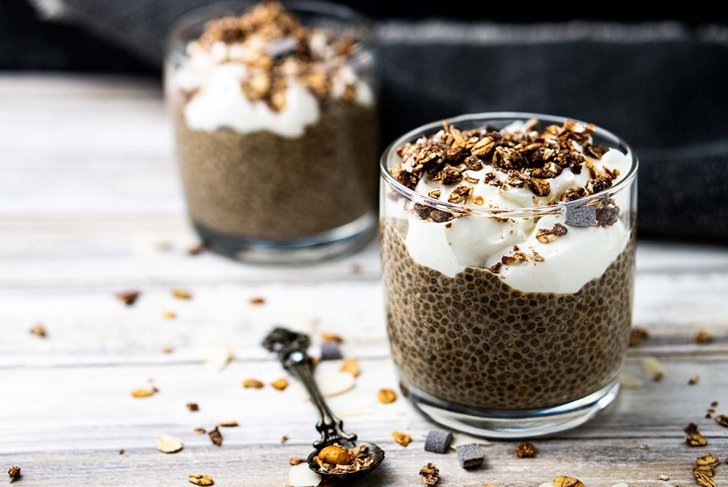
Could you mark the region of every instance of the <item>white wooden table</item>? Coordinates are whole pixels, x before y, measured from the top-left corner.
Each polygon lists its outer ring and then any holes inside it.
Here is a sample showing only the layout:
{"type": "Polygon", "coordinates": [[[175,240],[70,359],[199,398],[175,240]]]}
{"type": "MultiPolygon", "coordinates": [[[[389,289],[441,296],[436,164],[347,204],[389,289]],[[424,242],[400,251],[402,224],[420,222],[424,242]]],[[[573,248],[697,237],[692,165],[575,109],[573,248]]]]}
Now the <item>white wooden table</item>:
{"type": "MultiPolygon", "coordinates": [[[[185,486],[189,472],[209,473],[219,486],[281,487],[287,480],[289,457],[306,455],[314,438],[315,411],[294,384],[286,391],[242,389],[241,380],[251,377],[269,382],[286,374],[258,343],[273,324],[317,321],[314,337],[327,330],[343,335],[345,354],[361,359],[362,373],[352,391],[330,400],[350,429],[386,448],[387,458],[381,469],[360,486],[419,486],[418,469],[430,460],[440,467],[443,486],[535,486],[560,474],[578,477],[589,486],[607,486],[623,481],[632,485],[693,485],[690,469],[696,456],[709,451],[728,457],[728,430],[703,417],[712,400],[722,401],[717,412],[728,413],[728,250],[719,248],[639,243],[635,323],[650,330],[651,339],[630,351],[626,371],[644,380],[644,387],[626,390],[610,411],[582,429],[535,442],[540,451],[536,459],[516,459],[513,442],[494,442],[485,447],[487,462],[483,469],[467,472],[458,467],[455,456],[424,453],[423,438],[430,425],[402,398],[390,406],[376,403],[377,389],[397,386],[388,353],[382,308],[377,249],[374,243],[358,255],[324,265],[294,269],[272,269],[245,266],[208,254],[190,258],[184,251],[196,241],[187,224],[159,87],[155,83],[130,79],[6,74],[0,77],[0,469],[19,464],[25,475],[17,485],[185,486]],[[241,427],[223,429],[224,445],[218,447],[192,429],[236,419],[241,427]],[[220,373],[205,364],[206,351],[231,346],[237,358],[220,373]],[[667,368],[663,382],[652,382],[640,368],[641,357],[657,356],[667,368]],[[704,449],[684,445],[682,427],[696,421],[710,443],[704,449]],[[181,438],[186,448],[170,456],[156,451],[155,440],[164,433],[181,438]],[[125,308],[112,294],[128,288],[143,292],[135,306],[125,308]],[[132,399],[130,391],[147,386],[152,378],[160,392],[148,399],[132,399]],[[693,343],[690,335],[701,328],[711,331],[715,340],[706,346],[693,343]],[[415,440],[405,449],[390,438],[395,429],[410,433],[415,440]],[[178,301],[170,296],[171,287],[182,287],[194,293],[191,301],[178,301]],[[39,321],[47,327],[47,338],[30,335],[29,328],[39,321]],[[264,306],[249,303],[253,295],[266,298],[264,306]],[[200,412],[188,412],[186,402],[198,402],[200,412]],[[692,375],[700,375],[700,385],[687,386],[692,375]],[[164,319],[163,311],[176,311],[178,319],[164,319]],[[658,473],[670,476],[670,482],[657,481],[658,473]]],[[[728,464],[716,469],[717,485],[728,485],[728,464]]]]}

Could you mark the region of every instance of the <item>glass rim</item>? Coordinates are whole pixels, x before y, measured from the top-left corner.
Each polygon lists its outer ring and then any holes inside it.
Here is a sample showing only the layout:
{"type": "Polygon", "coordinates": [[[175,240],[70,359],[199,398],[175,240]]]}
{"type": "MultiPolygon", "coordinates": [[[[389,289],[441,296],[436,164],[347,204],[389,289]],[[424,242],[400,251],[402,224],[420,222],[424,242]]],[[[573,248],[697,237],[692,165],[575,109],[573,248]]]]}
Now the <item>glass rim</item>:
{"type": "MultiPolygon", "coordinates": [[[[166,39],[166,56],[175,53],[185,55],[186,44],[191,40],[185,38],[184,33],[198,24],[207,22],[226,15],[243,13],[248,9],[260,3],[256,0],[223,0],[195,8],[185,13],[175,20],[168,32],[166,39]]],[[[367,34],[366,39],[357,39],[361,42],[368,42],[373,36],[373,22],[367,17],[357,11],[347,6],[322,0],[278,0],[286,10],[290,10],[293,14],[305,12],[323,17],[330,17],[334,19],[363,27],[367,34]]],[[[355,57],[360,53],[356,53],[355,57]]]]}
{"type": "Polygon", "coordinates": [[[571,201],[552,204],[512,209],[502,209],[496,208],[484,209],[467,204],[453,203],[432,198],[406,186],[396,180],[389,170],[389,163],[398,147],[442,126],[444,122],[454,125],[469,121],[481,121],[485,124],[489,121],[511,121],[535,119],[541,122],[548,122],[562,124],[566,121],[573,120],[584,124],[588,123],[574,118],[538,113],[501,111],[503,112],[484,112],[464,114],[428,123],[412,129],[396,139],[386,147],[380,159],[380,174],[389,186],[410,200],[457,214],[478,215],[500,217],[521,217],[559,213],[568,207],[581,206],[591,201],[615,194],[630,186],[636,177],[639,164],[638,158],[630,145],[618,136],[607,130],[595,125],[594,135],[609,139],[614,142],[614,147],[625,150],[630,159],[631,165],[628,173],[622,180],[606,190],[571,201]]]}

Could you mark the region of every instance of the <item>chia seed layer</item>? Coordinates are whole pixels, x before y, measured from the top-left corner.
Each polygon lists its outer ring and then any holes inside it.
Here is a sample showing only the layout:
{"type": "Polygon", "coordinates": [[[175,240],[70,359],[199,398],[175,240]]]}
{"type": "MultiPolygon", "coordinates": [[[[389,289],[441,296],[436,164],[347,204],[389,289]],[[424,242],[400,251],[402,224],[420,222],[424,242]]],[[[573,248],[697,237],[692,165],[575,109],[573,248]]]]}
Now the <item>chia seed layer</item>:
{"type": "Polygon", "coordinates": [[[468,267],[453,278],[417,263],[411,258],[405,245],[406,222],[386,218],[382,223],[382,251],[387,322],[393,358],[405,385],[411,385],[437,398],[467,407],[508,410],[542,408],[571,402],[598,390],[614,380],[622,364],[631,325],[634,277],[634,237],[604,273],[573,294],[526,293],[511,288],[489,269],[468,267]]]}
{"type": "Polygon", "coordinates": [[[241,133],[226,129],[209,132],[189,130],[183,115],[184,100],[180,99],[175,109],[178,156],[190,215],[194,223],[219,233],[232,236],[271,240],[309,237],[351,222],[373,210],[376,199],[376,116],[373,108],[344,101],[331,100],[322,106],[320,120],[307,128],[303,136],[297,139],[283,138],[269,132],[241,133]]]}

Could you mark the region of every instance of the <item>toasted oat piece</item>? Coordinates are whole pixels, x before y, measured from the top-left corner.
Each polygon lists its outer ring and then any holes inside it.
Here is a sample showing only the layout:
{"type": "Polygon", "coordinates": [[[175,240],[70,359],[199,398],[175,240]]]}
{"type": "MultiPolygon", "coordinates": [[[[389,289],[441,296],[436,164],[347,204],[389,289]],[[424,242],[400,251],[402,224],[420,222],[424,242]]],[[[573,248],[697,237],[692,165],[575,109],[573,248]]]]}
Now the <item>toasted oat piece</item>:
{"type": "Polygon", "coordinates": [[[397,396],[393,389],[384,388],[379,390],[378,395],[378,399],[380,403],[385,404],[389,404],[395,402],[397,398],[397,396]]]}

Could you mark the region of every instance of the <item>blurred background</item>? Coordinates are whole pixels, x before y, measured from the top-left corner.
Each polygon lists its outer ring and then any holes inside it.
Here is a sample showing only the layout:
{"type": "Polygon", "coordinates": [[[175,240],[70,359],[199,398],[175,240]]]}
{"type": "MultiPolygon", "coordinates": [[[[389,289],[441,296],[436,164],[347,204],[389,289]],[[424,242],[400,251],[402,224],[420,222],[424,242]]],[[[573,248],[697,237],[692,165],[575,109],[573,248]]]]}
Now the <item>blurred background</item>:
{"type": "MultiPolygon", "coordinates": [[[[377,21],[380,65],[382,143],[421,123],[466,112],[513,110],[552,113],[588,120],[615,132],[634,145],[642,162],[640,180],[640,235],[655,238],[728,243],[728,90],[724,89],[728,71],[728,22],[710,9],[663,5],[647,18],[623,9],[602,11],[597,15],[574,8],[514,8],[511,4],[484,2],[382,2],[351,1],[346,3],[377,21]]],[[[107,73],[160,79],[165,35],[178,16],[210,1],[200,0],[3,0],[0,4],[0,68],[4,71],[30,71],[107,73]]]]}

